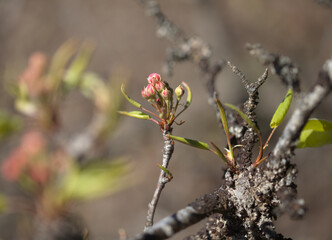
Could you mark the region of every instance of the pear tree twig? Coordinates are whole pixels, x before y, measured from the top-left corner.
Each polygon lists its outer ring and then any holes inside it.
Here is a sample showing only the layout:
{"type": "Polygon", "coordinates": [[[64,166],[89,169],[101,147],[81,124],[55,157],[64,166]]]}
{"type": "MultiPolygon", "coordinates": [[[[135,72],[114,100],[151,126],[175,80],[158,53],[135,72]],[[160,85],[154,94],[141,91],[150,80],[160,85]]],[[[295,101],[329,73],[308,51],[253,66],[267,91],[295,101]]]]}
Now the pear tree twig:
{"type": "MultiPolygon", "coordinates": [[[[171,178],[169,178],[167,173],[163,170],[161,170],[157,185],[151,201],[148,206],[148,210],[147,215],[144,231],[148,230],[153,224],[153,221],[156,208],[162,191],[167,183],[171,181],[171,178]]],[[[162,163],[162,167],[167,169],[170,160],[173,152],[174,150],[174,142],[170,139],[168,135],[172,133],[171,132],[166,130],[165,129],[163,133],[164,143],[163,154],[162,163]]]]}

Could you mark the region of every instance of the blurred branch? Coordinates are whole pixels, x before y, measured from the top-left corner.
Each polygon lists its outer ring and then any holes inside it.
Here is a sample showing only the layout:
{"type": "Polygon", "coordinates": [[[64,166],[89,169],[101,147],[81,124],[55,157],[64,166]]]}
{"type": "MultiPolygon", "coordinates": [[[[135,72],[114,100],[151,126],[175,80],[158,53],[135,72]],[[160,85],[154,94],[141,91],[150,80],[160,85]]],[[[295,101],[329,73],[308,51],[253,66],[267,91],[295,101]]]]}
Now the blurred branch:
{"type": "Polygon", "coordinates": [[[329,8],[332,8],[332,0],[315,0],[317,3],[329,8]]]}
{"type": "Polygon", "coordinates": [[[250,54],[254,56],[258,59],[260,63],[271,68],[271,72],[278,75],[282,81],[288,88],[292,88],[296,92],[300,92],[300,88],[299,69],[292,61],[289,57],[277,54],[267,52],[260,44],[246,44],[246,48],[250,54]]]}

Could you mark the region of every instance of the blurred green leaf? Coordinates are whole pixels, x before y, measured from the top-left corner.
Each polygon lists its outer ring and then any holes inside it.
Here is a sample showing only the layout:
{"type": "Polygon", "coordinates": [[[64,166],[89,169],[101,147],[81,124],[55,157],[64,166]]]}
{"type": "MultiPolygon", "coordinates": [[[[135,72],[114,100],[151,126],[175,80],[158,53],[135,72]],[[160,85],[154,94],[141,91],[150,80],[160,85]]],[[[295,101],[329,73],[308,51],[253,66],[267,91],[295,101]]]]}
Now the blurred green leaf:
{"type": "Polygon", "coordinates": [[[32,116],[36,114],[38,109],[37,108],[36,104],[32,102],[25,99],[17,99],[15,102],[15,107],[17,110],[18,111],[28,116],[32,116]]]}
{"type": "Polygon", "coordinates": [[[248,118],[246,114],[241,111],[241,110],[234,106],[235,105],[225,103],[226,106],[236,111],[250,126],[258,133],[259,133],[259,131],[255,124],[248,118]]]}
{"type": "Polygon", "coordinates": [[[332,142],[332,122],[326,121],[327,120],[315,119],[309,119],[305,126],[304,127],[300,135],[299,140],[297,147],[297,148],[314,147],[319,147],[327,144],[331,144],[332,142]]]}
{"type": "Polygon", "coordinates": [[[176,136],[170,135],[168,135],[170,138],[177,141],[193,147],[202,149],[209,150],[210,148],[208,144],[200,141],[190,139],[176,136]]]}
{"type": "Polygon", "coordinates": [[[128,183],[124,182],[122,177],[127,173],[128,169],[128,165],[121,159],[117,160],[113,160],[110,162],[96,163],[90,164],[83,168],[73,165],[67,177],[64,181],[61,189],[59,198],[61,202],[65,202],[73,200],[86,200],[102,196],[116,191],[121,189],[128,183]]]}
{"type": "Polygon", "coordinates": [[[273,128],[277,127],[281,124],[285,117],[288,111],[291,104],[293,95],[293,91],[290,89],[289,89],[285,97],[278,107],[274,114],[270,123],[270,127],[273,128]]]}
{"type": "Polygon", "coordinates": [[[140,111],[132,111],[128,112],[124,111],[118,111],[119,114],[120,112],[120,114],[135,118],[142,119],[151,119],[151,117],[147,114],[144,113],[140,111]]]}
{"type": "Polygon", "coordinates": [[[122,84],[121,87],[121,91],[124,96],[127,100],[129,102],[133,105],[138,108],[141,108],[141,104],[140,104],[137,102],[133,100],[125,93],[124,88],[124,84],[122,84]]]}
{"type": "Polygon", "coordinates": [[[8,201],[5,195],[1,194],[0,195],[0,214],[4,212],[6,210],[8,203],[8,201]]]}
{"type": "Polygon", "coordinates": [[[19,118],[12,116],[7,113],[0,110],[0,140],[20,130],[21,124],[19,118]]]}
{"type": "Polygon", "coordinates": [[[80,49],[77,54],[76,58],[73,60],[68,69],[64,77],[64,81],[70,88],[74,87],[78,85],[84,71],[87,67],[91,59],[92,54],[94,50],[94,46],[90,43],[86,42],[84,43],[83,43],[80,49]]]}
{"type": "Polygon", "coordinates": [[[60,46],[54,55],[54,56],[51,62],[48,74],[48,81],[50,81],[50,87],[54,90],[58,88],[63,76],[65,69],[65,68],[69,61],[71,57],[73,57],[79,46],[78,42],[74,40],[69,40],[60,46]]]}

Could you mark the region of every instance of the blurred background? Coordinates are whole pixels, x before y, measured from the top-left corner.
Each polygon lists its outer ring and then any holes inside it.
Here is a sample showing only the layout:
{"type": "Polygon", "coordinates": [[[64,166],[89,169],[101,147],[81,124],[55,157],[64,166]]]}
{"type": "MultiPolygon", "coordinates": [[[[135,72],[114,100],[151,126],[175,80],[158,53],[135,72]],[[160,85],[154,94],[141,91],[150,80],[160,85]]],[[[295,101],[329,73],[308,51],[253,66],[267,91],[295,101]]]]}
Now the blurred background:
{"type": "MultiPolygon", "coordinates": [[[[97,47],[89,68],[107,79],[113,74],[120,71],[127,76],[127,91],[130,96],[143,103],[140,92],[147,83],[146,78],[152,72],[160,73],[166,56],[165,49],[171,45],[164,39],[157,39],[154,20],[147,16],[144,9],[135,0],[58,0],[54,1],[34,0],[0,0],[0,81],[15,81],[26,66],[29,56],[36,51],[41,51],[51,56],[62,43],[71,38],[93,41],[97,47]]],[[[213,60],[226,59],[239,67],[250,81],[255,81],[265,69],[244,50],[244,43],[261,43],[266,50],[288,56],[301,67],[301,86],[303,91],[308,90],[315,80],[322,65],[332,55],[332,10],[318,4],[312,0],[274,1],[254,0],[250,1],[238,0],[219,1],[215,0],[159,0],[162,11],[188,35],[198,35],[211,45],[213,52],[213,60]]],[[[134,166],[131,175],[133,183],[129,187],[110,196],[74,205],[72,210],[82,217],[89,228],[91,240],[118,239],[118,229],[124,229],[130,237],[143,230],[148,203],[151,199],[160,171],[157,165],[161,161],[162,137],[158,127],[150,122],[122,117],[115,132],[109,140],[107,150],[112,156],[125,155],[134,166]]],[[[305,199],[308,211],[304,219],[299,221],[290,220],[286,215],[277,220],[277,230],[289,238],[307,240],[332,238],[331,220],[332,216],[331,145],[319,148],[297,150],[295,160],[299,170],[297,181],[299,197],[305,199]]],[[[177,144],[169,168],[175,177],[163,191],[155,217],[156,221],[185,206],[196,198],[217,188],[221,182],[221,171],[224,167],[219,159],[208,152],[177,144]]],[[[174,127],[173,134],[204,141],[213,141],[220,146],[225,145],[225,137],[216,120],[214,111],[207,101],[207,97],[199,70],[190,61],[175,65],[174,75],[166,80],[175,88],[182,81],[189,83],[193,92],[192,106],[180,117],[187,122],[179,127],[174,127]]],[[[276,77],[271,75],[259,91],[261,101],[257,110],[258,122],[265,138],[269,133],[269,122],[276,108],[286,94],[286,89],[276,77]]],[[[70,136],[82,131],[91,118],[92,107],[81,95],[73,94],[67,97],[62,111],[65,128],[70,136]]],[[[246,93],[238,78],[226,67],[218,77],[217,85],[222,101],[238,104],[246,100],[246,93]]],[[[0,239],[16,239],[14,221],[9,215],[0,217],[0,239]]],[[[313,117],[331,120],[332,95],[313,113],[313,117]]],[[[14,112],[12,99],[4,88],[0,88],[0,106],[14,112]]],[[[3,159],[17,143],[12,139],[7,142],[1,142],[0,155],[3,159]]],[[[201,222],[176,235],[173,239],[180,239],[199,230],[205,222],[201,222]]],[[[282,126],[277,131],[270,145],[274,144],[281,131],[282,126]]],[[[0,184],[1,190],[8,189],[7,185],[2,179],[0,184]]],[[[132,110],[132,106],[125,104],[123,110],[132,110]]]]}

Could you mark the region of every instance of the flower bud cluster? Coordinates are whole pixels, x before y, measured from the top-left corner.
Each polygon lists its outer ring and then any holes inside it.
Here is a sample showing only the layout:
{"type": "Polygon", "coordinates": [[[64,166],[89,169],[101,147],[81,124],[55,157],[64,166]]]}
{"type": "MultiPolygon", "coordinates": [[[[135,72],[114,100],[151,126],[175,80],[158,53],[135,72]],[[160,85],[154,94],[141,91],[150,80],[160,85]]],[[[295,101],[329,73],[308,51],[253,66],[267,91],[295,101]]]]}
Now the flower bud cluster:
{"type": "Polygon", "coordinates": [[[182,86],[177,87],[175,91],[176,99],[176,104],[173,108],[173,90],[168,83],[163,81],[160,75],[156,73],[152,73],[148,76],[147,80],[149,84],[140,92],[143,98],[147,99],[158,112],[160,117],[165,120],[169,120],[170,118],[174,117],[177,106],[181,98],[184,94],[184,90],[182,86]]]}

